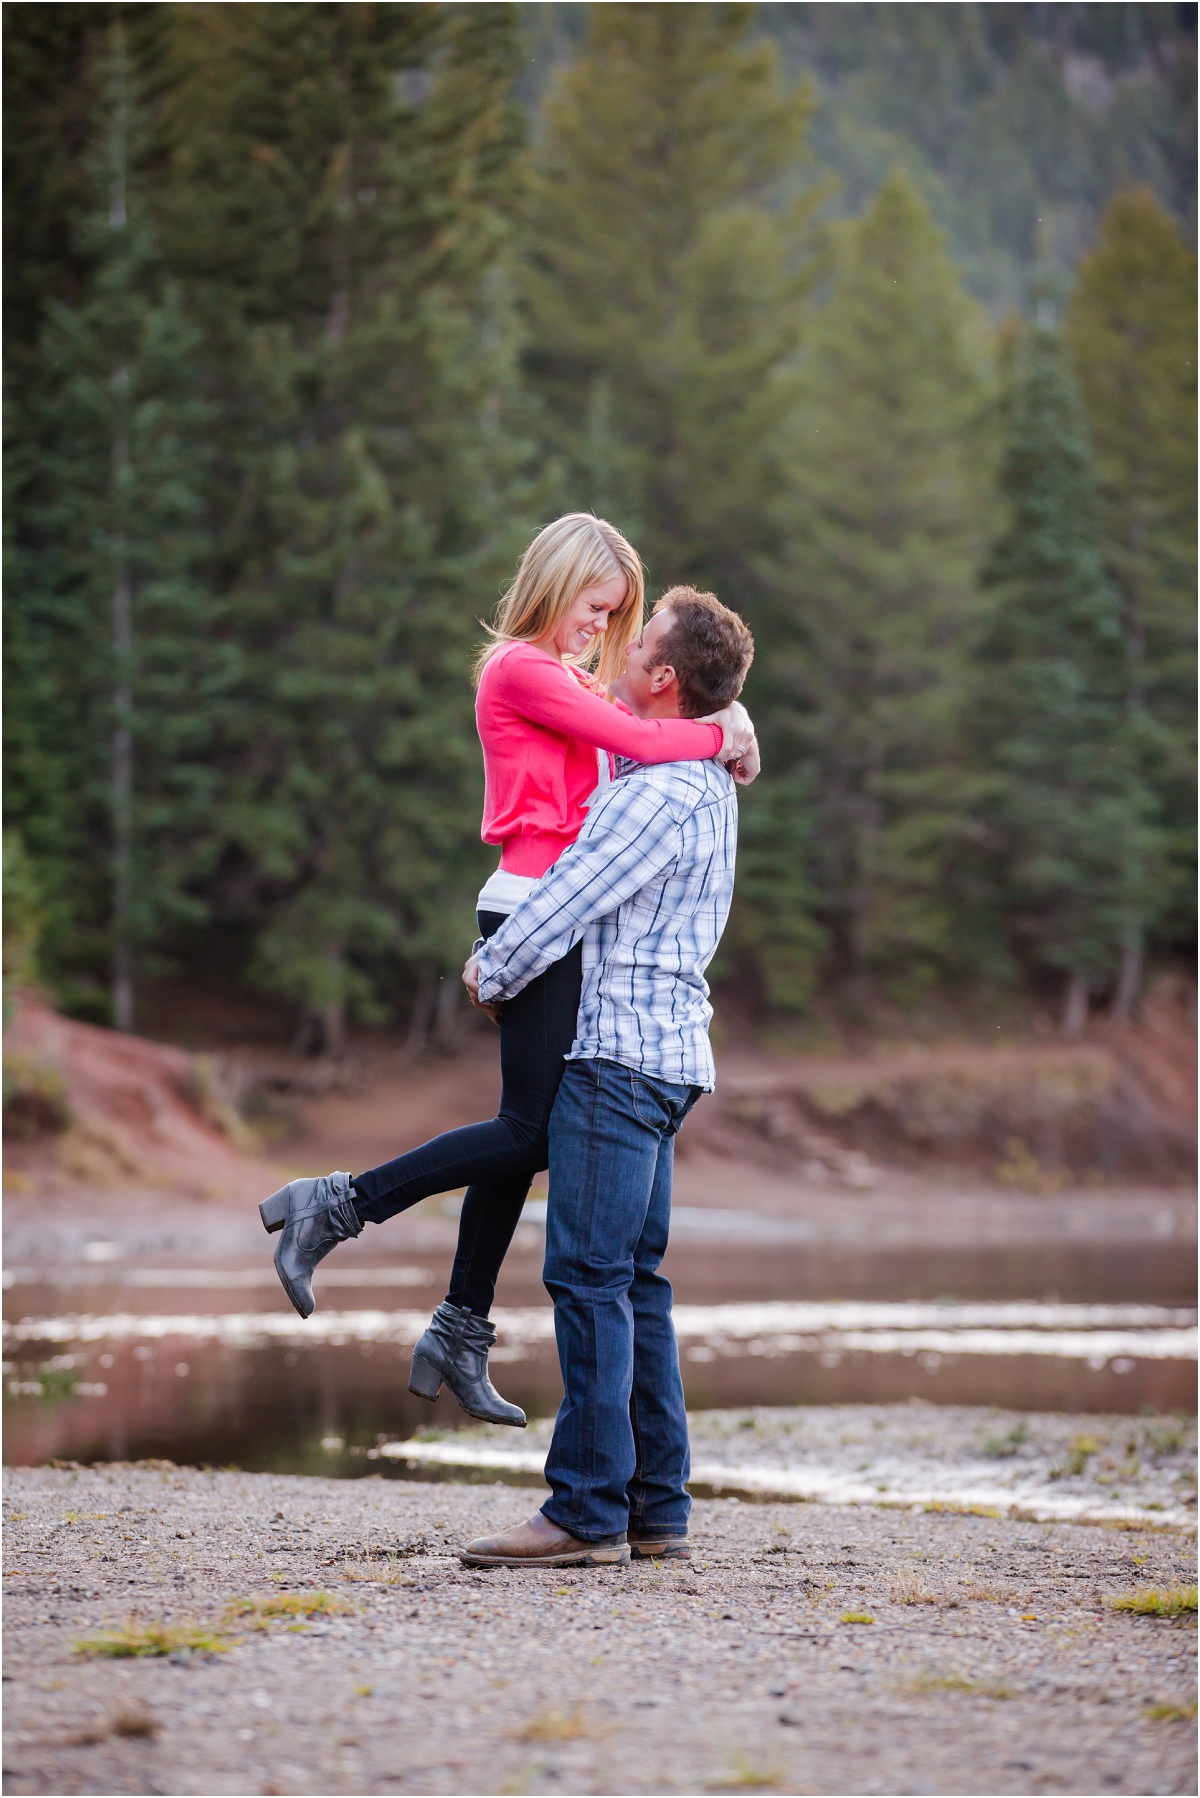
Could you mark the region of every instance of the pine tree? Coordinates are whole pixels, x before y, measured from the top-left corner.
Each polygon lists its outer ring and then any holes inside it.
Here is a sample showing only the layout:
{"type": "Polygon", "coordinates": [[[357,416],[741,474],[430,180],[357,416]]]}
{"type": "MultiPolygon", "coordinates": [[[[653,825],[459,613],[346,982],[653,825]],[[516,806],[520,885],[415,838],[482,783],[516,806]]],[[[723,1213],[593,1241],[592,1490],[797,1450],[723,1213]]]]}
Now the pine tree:
{"type": "Polygon", "coordinates": [[[786,364],[796,345],[801,314],[795,240],[812,200],[788,207],[774,203],[802,156],[810,106],[806,90],[786,88],[771,44],[747,40],[749,6],[652,4],[594,6],[583,51],[556,79],[542,106],[527,218],[525,285],[529,313],[528,368],[545,405],[545,434],[564,467],[563,498],[612,516],[631,532],[657,583],[692,577],[714,585],[734,604],[747,584],[751,545],[761,545],[773,474],[772,437],[787,404],[786,364]]]}
{"type": "Polygon", "coordinates": [[[1058,337],[1040,326],[1031,332],[1018,357],[1001,485],[1008,518],[983,574],[991,609],[976,645],[976,672],[967,712],[980,768],[975,822],[990,851],[997,883],[997,902],[1016,954],[1032,971],[1056,971],[1066,977],[1064,1027],[1076,1030],[1086,1018],[1090,991],[1112,980],[1130,932],[1141,932],[1153,890],[1154,843],[1128,709],[1119,596],[1105,569],[1092,464],[1082,412],[1058,337]]]}
{"type": "Polygon", "coordinates": [[[212,892],[219,919],[254,935],[256,978],[298,1003],[311,1043],[336,1051],[349,1013],[382,1018],[404,978],[460,962],[480,867],[478,754],[470,715],[469,654],[517,544],[505,410],[514,367],[505,267],[506,209],[518,136],[508,94],[515,48],[510,8],[254,4],[182,8],[175,38],[175,100],[169,136],[171,245],[208,335],[207,362],[220,415],[219,554],[242,666],[237,692],[221,718],[219,756],[227,791],[223,861],[212,892]]]}
{"type": "Polygon", "coordinates": [[[960,824],[953,791],[959,744],[956,719],[965,637],[975,607],[974,576],[988,521],[987,444],[981,421],[989,374],[989,338],[918,196],[904,176],[890,177],[862,218],[842,229],[830,282],[806,338],[785,463],[789,485],[778,515],[787,550],[774,564],[770,607],[763,620],[771,655],[759,684],[770,694],[761,719],[766,757],[764,795],[775,777],[809,769],[815,817],[802,829],[819,918],[829,935],[829,971],[864,989],[874,975],[903,991],[955,967],[968,950],[946,888],[945,870],[960,824]]]}
{"type": "MultiPolygon", "coordinates": [[[[1189,942],[1194,934],[1195,815],[1195,724],[1196,260],[1171,220],[1147,190],[1127,189],[1113,198],[1095,247],[1082,264],[1068,315],[1067,336],[1086,406],[1101,488],[1104,547],[1121,596],[1129,705],[1137,715],[1160,826],[1170,842],[1167,882],[1158,929],[1170,940],[1189,942]]],[[[1142,944],[1134,938],[1127,947],[1117,1010],[1126,1013],[1136,991],[1142,944]]]]}
{"type": "Polygon", "coordinates": [[[105,949],[110,962],[111,1018],[122,1029],[133,1025],[135,971],[142,951],[203,908],[192,888],[195,843],[211,787],[205,761],[212,668],[206,645],[216,614],[198,572],[206,409],[194,386],[197,340],[157,246],[145,191],[146,114],[122,9],[113,7],[85,44],[87,108],[73,251],[79,278],[73,303],[46,297],[37,341],[36,374],[21,384],[18,440],[9,452],[10,497],[16,517],[9,571],[9,815],[19,825],[48,895],[47,965],[53,976],[96,976],[105,949]]]}

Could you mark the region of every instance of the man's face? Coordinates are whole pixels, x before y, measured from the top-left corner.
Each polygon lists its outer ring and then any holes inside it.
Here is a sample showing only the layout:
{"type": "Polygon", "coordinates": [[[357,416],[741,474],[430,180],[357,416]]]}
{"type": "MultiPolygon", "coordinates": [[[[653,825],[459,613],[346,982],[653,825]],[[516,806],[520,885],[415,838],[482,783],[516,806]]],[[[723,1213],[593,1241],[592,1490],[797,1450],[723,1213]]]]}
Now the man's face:
{"type": "Polygon", "coordinates": [[[658,658],[659,645],[672,626],[673,617],[669,610],[653,613],[638,638],[627,648],[625,670],[613,691],[638,715],[648,715],[667,682],[665,667],[658,658]]]}

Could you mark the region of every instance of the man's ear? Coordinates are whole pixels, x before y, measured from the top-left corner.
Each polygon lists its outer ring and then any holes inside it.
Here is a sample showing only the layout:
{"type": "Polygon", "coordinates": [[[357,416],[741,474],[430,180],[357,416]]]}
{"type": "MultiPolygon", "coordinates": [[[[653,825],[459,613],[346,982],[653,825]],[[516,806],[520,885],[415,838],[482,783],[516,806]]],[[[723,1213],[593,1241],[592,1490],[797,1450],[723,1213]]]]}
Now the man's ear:
{"type": "Polygon", "coordinates": [[[652,696],[657,697],[667,690],[676,680],[676,672],[671,664],[662,663],[655,666],[650,675],[650,689],[652,696]]]}

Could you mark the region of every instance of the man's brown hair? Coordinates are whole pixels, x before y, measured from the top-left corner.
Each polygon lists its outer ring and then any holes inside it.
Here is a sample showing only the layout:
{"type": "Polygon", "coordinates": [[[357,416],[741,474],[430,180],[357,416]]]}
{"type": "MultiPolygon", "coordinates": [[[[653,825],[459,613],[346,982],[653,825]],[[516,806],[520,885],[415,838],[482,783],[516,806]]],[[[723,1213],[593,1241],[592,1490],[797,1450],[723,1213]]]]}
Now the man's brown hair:
{"type": "Polygon", "coordinates": [[[671,611],[672,622],[658,644],[655,666],[670,665],[676,671],[682,714],[694,718],[723,708],[739,696],[755,650],[752,635],[738,615],[718,601],[714,594],[681,584],[665,592],[654,607],[654,612],[671,611]]]}

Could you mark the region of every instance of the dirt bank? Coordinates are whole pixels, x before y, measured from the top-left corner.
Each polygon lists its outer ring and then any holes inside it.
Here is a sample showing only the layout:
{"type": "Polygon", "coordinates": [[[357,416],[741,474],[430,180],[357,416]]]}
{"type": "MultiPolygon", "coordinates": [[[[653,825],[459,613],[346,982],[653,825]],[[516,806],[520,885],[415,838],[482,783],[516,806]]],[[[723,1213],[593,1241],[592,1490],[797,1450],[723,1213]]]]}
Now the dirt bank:
{"type": "Polygon", "coordinates": [[[1109,1609],[1112,1597],[1193,1583],[1192,1543],[1177,1534],[1007,1522],[973,1516],[722,1502],[696,1504],[696,1563],[587,1573],[466,1573],[453,1551],[471,1533],[527,1515],[537,1495],[516,1490],[112,1467],[8,1472],[6,1790],[15,1793],[715,1792],[772,1789],[788,1793],[1185,1793],[1194,1791],[1193,1635],[1184,1621],[1109,1609]],[[130,1660],[84,1659],[74,1644],[131,1619],[215,1630],[226,1652],[130,1660]],[[324,1614],[266,1617],[262,1606],[326,1592],[324,1614]]]}
{"type": "MultiPolygon", "coordinates": [[[[741,1048],[718,1054],[718,1092],[698,1106],[679,1140],[680,1183],[744,1189],[749,1204],[780,1181],[837,1203],[880,1190],[968,1182],[999,1192],[1044,1197],[1131,1184],[1180,1185],[1194,1161],[1196,1044],[1190,990],[1168,981],[1148,997],[1137,1026],[1099,1025],[1077,1045],[1034,1039],[1001,1047],[970,1045],[888,1047],[852,1058],[775,1055],[741,1048]]],[[[187,1047],[70,1022],[28,993],[22,997],[5,1042],[6,1187],[36,1200],[151,1191],[202,1201],[255,1199],[288,1173],[371,1166],[444,1130],[491,1114],[500,1093],[494,1033],[465,1035],[458,1054],[413,1060],[402,1039],[362,1032],[342,1061],[315,1061],[254,1037],[244,1007],[220,1029],[216,1017],[179,1008],[173,1013],[187,1047]]]]}
{"type": "Polygon", "coordinates": [[[218,1065],[211,1056],[70,1020],[52,1010],[34,993],[20,996],[4,1044],[6,1189],[14,1194],[52,1197],[68,1193],[86,1207],[86,1195],[141,1189],[168,1192],[190,1201],[237,1200],[263,1196],[263,1180],[271,1176],[256,1142],[224,1095],[218,1065]]]}

